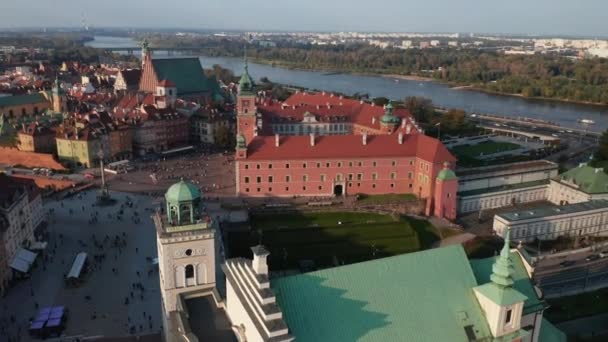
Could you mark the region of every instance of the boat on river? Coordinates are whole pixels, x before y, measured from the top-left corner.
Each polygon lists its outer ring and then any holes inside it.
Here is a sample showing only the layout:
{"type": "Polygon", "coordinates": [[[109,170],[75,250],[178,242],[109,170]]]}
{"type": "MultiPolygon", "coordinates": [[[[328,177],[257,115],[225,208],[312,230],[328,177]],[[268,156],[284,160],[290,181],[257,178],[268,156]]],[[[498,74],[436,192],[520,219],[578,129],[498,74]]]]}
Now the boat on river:
{"type": "Polygon", "coordinates": [[[595,121],[594,120],[586,119],[579,119],[578,122],[582,124],[591,125],[595,124],[595,121]]]}

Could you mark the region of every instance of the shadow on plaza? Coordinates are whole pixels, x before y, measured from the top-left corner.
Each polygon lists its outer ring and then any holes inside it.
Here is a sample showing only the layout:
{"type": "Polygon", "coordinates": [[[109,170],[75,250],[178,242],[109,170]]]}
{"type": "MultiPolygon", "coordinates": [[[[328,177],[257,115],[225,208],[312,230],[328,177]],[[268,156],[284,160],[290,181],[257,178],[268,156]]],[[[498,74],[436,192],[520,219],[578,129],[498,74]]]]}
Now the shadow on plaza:
{"type": "Polygon", "coordinates": [[[413,252],[429,248],[439,240],[436,230],[426,221],[401,216],[398,221],[383,222],[349,222],[347,217],[341,224],[337,224],[338,218],[333,221],[315,222],[315,218],[304,215],[300,212],[291,211],[279,214],[261,215],[251,214],[250,222],[239,227],[224,227],[223,233],[228,252],[228,258],[242,257],[252,259],[251,246],[263,244],[271,252],[268,261],[271,271],[293,270],[308,271],[323,268],[332,267],[413,252]]]}

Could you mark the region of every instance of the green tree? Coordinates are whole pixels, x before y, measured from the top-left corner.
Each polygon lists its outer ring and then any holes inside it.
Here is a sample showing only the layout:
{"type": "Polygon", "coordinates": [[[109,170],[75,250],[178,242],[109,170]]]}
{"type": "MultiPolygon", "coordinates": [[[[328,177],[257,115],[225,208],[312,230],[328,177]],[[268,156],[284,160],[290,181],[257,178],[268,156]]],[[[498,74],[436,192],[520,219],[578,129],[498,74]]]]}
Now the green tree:
{"type": "Polygon", "coordinates": [[[602,135],[599,140],[599,146],[598,150],[595,155],[596,162],[597,161],[608,161],[608,130],[606,130],[602,135]]]}
{"type": "Polygon", "coordinates": [[[431,100],[423,97],[407,97],[405,100],[405,106],[416,120],[421,123],[426,123],[430,122],[434,114],[434,108],[433,104],[431,100]]]}
{"type": "Polygon", "coordinates": [[[215,129],[214,134],[215,143],[220,146],[225,147],[230,147],[234,144],[234,140],[233,135],[229,128],[226,126],[222,126],[215,129]]]}

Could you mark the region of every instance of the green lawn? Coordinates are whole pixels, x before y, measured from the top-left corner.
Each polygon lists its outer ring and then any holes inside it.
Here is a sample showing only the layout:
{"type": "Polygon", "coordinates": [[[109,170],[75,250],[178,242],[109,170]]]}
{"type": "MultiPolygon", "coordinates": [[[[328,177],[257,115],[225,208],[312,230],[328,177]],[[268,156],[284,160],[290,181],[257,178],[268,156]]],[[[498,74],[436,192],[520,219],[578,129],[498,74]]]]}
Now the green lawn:
{"type": "Polygon", "coordinates": [[[373,195],[359,194],[358,197],[357,203],[363,205],[377,205],[393,203],[402,203],[407,202],[414,201],[418,198],[413,194],[391,194],[373,195]]]}
{"type": "Polygon", "coordinates": [[[579,318],[585,317],[608,312],[608,288],[604,288],[599,290],[572,296],[550,299],[546,300],[550,304],[550,308],[545,313],[545,317],[554,323],[558,323],[579,318]]]}
{"type": "Polygon", "coordinates": [[[509,151],[517,149],[521,146],[515,143],[492,141],[486,141],[478,144],[472,145],[458,145],[451,148],[451,151],[457,155],[461,155],[475,158],[481,155],[488,155],[500,152],[509,151]]]}
{"type": "Polygon", "coordinates": [[[260,243],[264,244],[270,251],[269,263],[272,270],[297,268],[301,260],[313,260],[317,268],[329,267],[338,264],[345,264],[416,251],[427,248],[439,238],[434,227],[426,221],[403,217],[395,219],[388,215],[349,212],[333,213],[300,213],[294,212],[287,214],[260,215],[253,214],[251,218],[252,232],[230,233],[227,238],[230,257],[250,257],[250,246],[260,243]]]}

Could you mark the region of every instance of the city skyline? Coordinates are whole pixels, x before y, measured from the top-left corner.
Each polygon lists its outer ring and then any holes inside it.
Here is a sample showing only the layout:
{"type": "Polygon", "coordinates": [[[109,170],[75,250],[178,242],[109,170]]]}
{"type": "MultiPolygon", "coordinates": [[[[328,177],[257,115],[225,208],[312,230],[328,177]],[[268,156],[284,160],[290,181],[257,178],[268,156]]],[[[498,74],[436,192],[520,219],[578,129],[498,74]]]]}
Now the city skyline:
{"type": "Polygon", "coordinates": [[[372,10],[361,1],[336,0],[326,4],[316,0],[305,2],[288,1],[272,3],[255,0],[249,1],[239,0],[229,3],[203,3],[190,0],[177,0],[171,3],[175,11],[165,11],[158,0],[147,1],[139,0],[125,2],[107,0],[102,7],[92,2],[83,2],[72,0],[62,0],[52,3],[40,3],[34,6],[16,3],[0,3],[0,26],[5,29],[30,27],[49,28],[82,26],[83,18],[87,26],[96,27],[179,29],[240,30],[259,31],[314,31],[407,32],[449,32],[528,35],[559,35],[595,37],[608,36],[608,29],[602,25],[603,15],[608,9],[608,4],[595,0],[586,2],[584,7],[574,3],[562,3],[557,6],[550,0],[540,0],[532,3],[516,0],[506,3],[487,3],[476,0],[466,0],[455,3],[443,0],[433,0],[421,3],[411,1],[383,0],[376,2],[372,10]]]}

